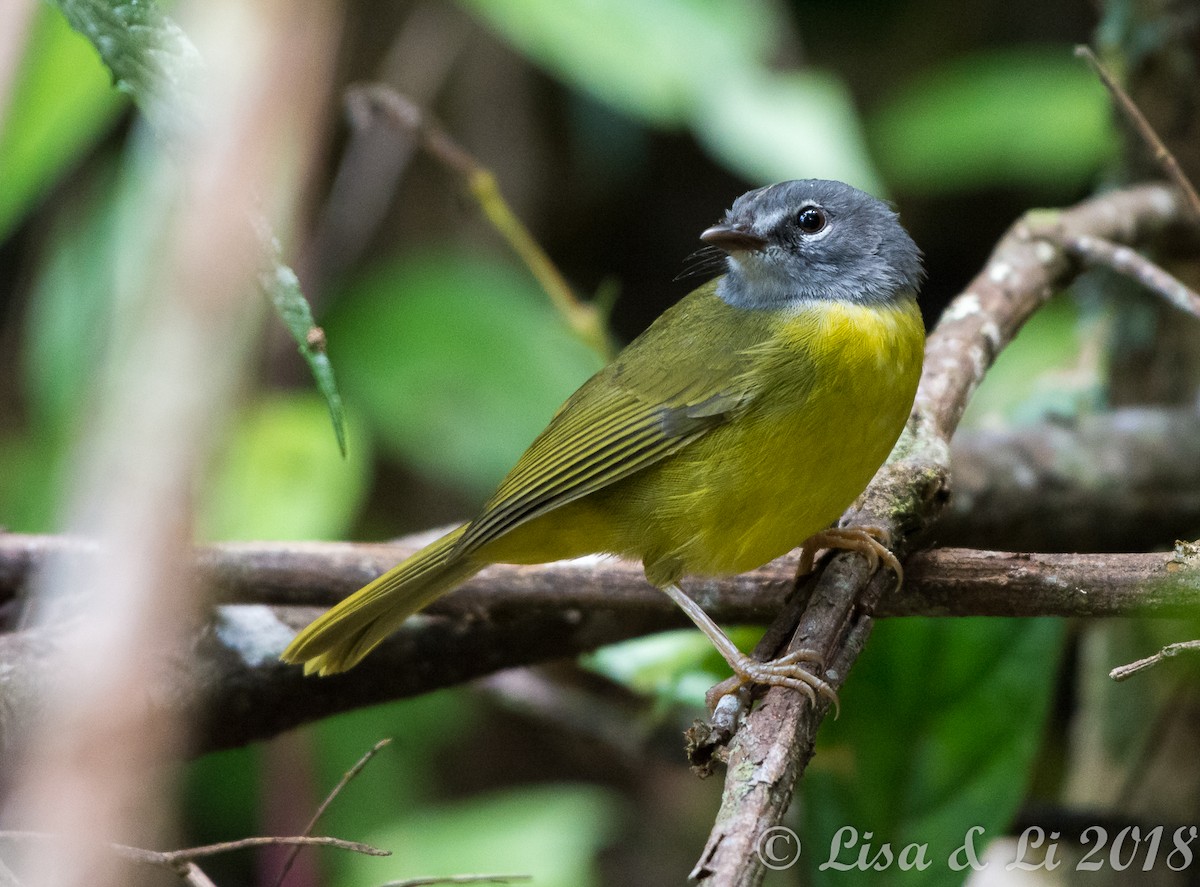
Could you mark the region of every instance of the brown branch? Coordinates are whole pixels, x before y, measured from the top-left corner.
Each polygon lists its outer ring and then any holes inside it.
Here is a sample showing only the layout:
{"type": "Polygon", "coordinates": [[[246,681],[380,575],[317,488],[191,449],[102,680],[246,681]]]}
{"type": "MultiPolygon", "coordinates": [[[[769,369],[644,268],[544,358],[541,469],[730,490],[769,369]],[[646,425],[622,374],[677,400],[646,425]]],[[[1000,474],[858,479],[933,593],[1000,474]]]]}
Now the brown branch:
{"type": "MultiPolygon", "coordinates": [[[[890,531],[900,552],[907,549],[911,537],[935,519],[946,499],[949,441],[970,398],[996,356],[1038,306],[1070,279],[1073,264],[1060,248],[1033,235],[1033,222],[1067,236],[1090,235],[1123,242],[1140,242],[1180,217],[1179,196],[1163,186],[1147,186],[1105,195],[1059,213],[1030,215],[1017,222],[998,244],[984,269],[947,309],[927,343],[925,367],[908,433],[897,447],[896,458],[878,474],[860,503],[843,520],[879,525],[890,531]]],[[[811,756],[816,732],[827,705],[812,705],[799,693],[773,687],[759,707],[750,713],[729,747],[726,784],[716,824],[691,877],[707,885],[748,885],[761,883],[764,870],[756,850],[767,829],[778,823],[790,803],[797,779],[811,756]]],[[[828,667],[823,678],[837,688],[861,649],[872,623],[870,615],[886,577],[871,578],[860,555],[836,557],[818,584],[788,648],[806,647],[821,652],[828,667]]],[[[712,752],[701,740],[697,748],[712,752]]]]}
{"type": "Polygon", "coordinates": [[[1109,193],[1064,211],[1036,211],[1027,214],[1006,233],[984,268],[947,308],[927,343],[925,369],[914,417],[925,443],[930,437],[943,443],[951,437],[969,400],[1001,348],[1008,343],[1036,308],[1071,279],[1074,264],[1061,248],[1046,238],[1049,233],[1060,239],[1088,235],[1122,243],[1142,243],[1179,220],[1180,200],[1176,192],[1164,186],[1148,185],[1109,193]]]}
{"type": "Polygon", "coordinates": [[[1151,151],[1154,159],[1186,198],[1185,209],[1196,223],[1200,223],[1200,198],[1190,180],[1183,171],[1174,155],[1166,146],[1133,100],[1100,61],[1093,51],[1087,45],[1078,45],[1075,49],[1075,56],[1085,59],[1110,93],[1118,106],[1151,151]]]}
{"type": "Polygon", "coordinates": [[[958,431],[951,449],[954,493],[949,507],[928,535],[940,545],[974,548],[996,548],[1013,551],[1151,551],[1200,533],[1200,413],[1193,409],[1138,408],[1081,416],[1018,429],[958,431]]]}
{"type": "Polygon", "coordinates": [[[1078,235],[1064,240],[1063,245],[1069,252],[1090,266],[1105,267],[1117,273],[1129,277],[1147,289],[1161,296],[1171,305],[1179,310],[1200,318],[1200,295],[1155,263],[1128,247],[1117,245],[1103,239],[1086,235],[1078,235]]]}
{"type": "MultiPolygon", "coordinates": [[[[876,616],[1178,616],[1198,604],[1190,572],[1195,558],[1182,552],[1097,554],[1059,553],[1020,553],[936,547],[914,553],[905,560],[905,584],[900,590],[887,589],[873,610],[876,616]],[[1178,579],[1183,584],[1154,586],[1159,579],[1178,579]]],[[[251,627],[238,616],[272,607],[288,622],[310,617],[309,607],[328,607],[362,585],[362,575],[375,576],[420,547],[424,534],[389,544],[313,543],[228,543],[199,550],[195,562],[203,578],[220,589],[224,603],[206,634],[235,622],[243,629],[251,627]]],[[[493,564],[424,611],[437,620],[456,619],[461,631],[471,631],[471,622],[497,623],[540,618],[543,612],[570,611],[569,621],[580,622],[592,614],[655,620],[678,612],[674,605],[645,581],[640,564],[617,559],[592,558],[527,566],[493,564]]],[[[753,623],[772,619],[787,604],[799,559],[790,554],[747,574],[690,583],[719,621],[753,623]]],[[[29,570],[53,552],[90,556],[95,548],[64,537],[0,535],[0,566],[23,562],[29,570]]],[[[0,650],[30,636],[28,632],[0,633],[0,650]]],[[[690,624],[680,613],[674,624],[690,624]]]]}
{"type": "MultiPolygon", "coordinates": [[[[192,754],[242,745],[339,712],[466,682],[507,668],[571,657],[609,643],[689,624],[671,602],[645,582],[639,564],[598,559],[525,567],[494,565],[433,606],[428,614],[409,622],[350,674],[316,680],[276,661],[280,650],[315,613],[309,606],[262,604],[257,601],[298,602],[326,606],[420,545],[411,539],[401,546],[353,545],[338,543],[228,545],[202,550],[196,560],[206,579],[220,585],[225,598],[244,602],[218,607],[208,627],[159,674],[147,701],[154,717],[199,717],[192,754]]],[[[875,615],[1176,615],[1200,606],[1200,566],[1193,557],[1168,553],[1111,555],[1025,554],[936,549],[908,557],[905,588],[878,601],[875,615]]],[[[0,633],[0,751],[38,711],[44,698],[45,662],[62,637],[46,629],[0,633]]],[[[716,620],[728,623],[767,623],[785,606],[793,585],[795,558],[784,558],[743,576],[692,585],[716,620]]],[[[0,564],[45,557],[54,546],[88,557],[95,546],[44,537],[0,536],[0,564]]],[[[838,561],[838,571],[856,563],[838,561]]]]}

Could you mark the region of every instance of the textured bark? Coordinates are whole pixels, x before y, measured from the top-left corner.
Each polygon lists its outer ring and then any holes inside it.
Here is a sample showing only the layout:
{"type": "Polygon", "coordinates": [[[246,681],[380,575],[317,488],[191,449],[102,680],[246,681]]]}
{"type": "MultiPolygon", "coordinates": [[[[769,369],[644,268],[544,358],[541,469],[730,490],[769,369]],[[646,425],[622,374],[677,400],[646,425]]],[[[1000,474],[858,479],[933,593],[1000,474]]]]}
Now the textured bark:
{"type": "MultiPolygon", "coordinates": [[[[638,564],[592,559],[531,567],[492,566],[407,624],[350,674],[321,679],[308,678],[276,658],[295,631],[324,607],[417,546],[411,541],[397,546],[283,543],[217,546],[199,551],[196,562],[202,577],[219,586],[226,601],[195,634],[195,640],[154,683],[147,704],[163,717],[199,717],[192,753],[242,745],[339,712],[457,684],[507,668],[576,655],[619,640],[690,624],[668,598],[645,582],[638,564]]],[[[871,588],[884,594],[848,617],[849,646],[830,653],[826,679],[839,685],[865,638],[870,605],[874,615],[1172,615],[1200,604],[1200,565],[1185,553],[1103,555],[1023,554],[939,548],[915,554],[907,560],[905,587],[894,593],[889,577],[879,576],[871,588]]],[[[49,628],[0,633],[0,751],[7,750],[21,727],[37,714],[44,700],[47,665],[61,636],[49,628]]],[[[793,586],[796,559],[788,557],[745,575],[716,582],[692,582],[689,588],[717,620],[727,622],[765,622],[785,608],[793,586]]],[[[839,558],[822,581],[824,590],[812,601],[803,632],[814,639],[831,635],[845,620],[837,595],[861,579],[861,558],[839,558]]],[[[0,565],[30,564],[55,549],[94,556],[94,546],[54,537],[0,536],[0,565]]],[[[768,699],[764,716],[773,717],[786,709],[768,699]]],[[[771,759],[779,767],[799,766],[785,754],[771,759]]],[[[762,744],[772,733],[752,733],[752,742],[762,744]]]]}

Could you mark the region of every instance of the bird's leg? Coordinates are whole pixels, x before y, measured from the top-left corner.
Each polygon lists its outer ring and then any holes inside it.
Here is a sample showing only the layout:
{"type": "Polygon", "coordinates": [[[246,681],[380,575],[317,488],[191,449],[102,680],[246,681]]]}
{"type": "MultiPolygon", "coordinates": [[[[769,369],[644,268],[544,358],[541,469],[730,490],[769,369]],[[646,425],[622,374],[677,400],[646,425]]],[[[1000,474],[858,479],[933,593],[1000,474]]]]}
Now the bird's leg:
{"type": "Polygon", "coordinates": [[[890,549],[891,536],[884,528],[873,526],[853,526],[849,527],[834,527],[813,535],[803,543],[797,577],[811,573],[817,553],[823,549],[838,549],[858,552],[866,558],[871,570],[876,571],[881,561],[896,575],[895,590],[899,589],[903,580],[903,567],[890,549]]]}
{"type": "Polygon", "coordinates": [[[662,587],[664,592],[680,607],[706,636],[734,671],[734,675],[711,689],[705,697],[711,711],[722,696],[736,691],[748,683],[787,687],[805,694],[814,705],[819,695],[829,700],[837,707],[837,693],[824,681],[802,666],[806,663],[821,663],[822,657],[814,651],[805,649],[797,650],[770,661],[758,661],[741,652],[716,623],[676,584],[672,583],[662,587]]]}

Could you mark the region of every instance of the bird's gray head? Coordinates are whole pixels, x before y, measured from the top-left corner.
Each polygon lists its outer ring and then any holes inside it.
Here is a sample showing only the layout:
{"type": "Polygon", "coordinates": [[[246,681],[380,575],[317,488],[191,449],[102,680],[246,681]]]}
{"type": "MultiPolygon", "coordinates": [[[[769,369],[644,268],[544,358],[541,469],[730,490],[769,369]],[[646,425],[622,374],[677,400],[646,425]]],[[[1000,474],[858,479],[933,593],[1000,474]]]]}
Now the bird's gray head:
{"type": "Polygon", "coordinates": [[[771,308],[813,300],[838,300],[864,304],[886,304],[918,289],[923,276],[920,251],[898,221],[897,215],[884,202],[841,182],[813,179],[783,182],[746,193],[736,200],[720,224],[707,229],[700,238],[727,253],[728,272],[718,283],[717,294],[728,303],[746,308],[771,308]]]}

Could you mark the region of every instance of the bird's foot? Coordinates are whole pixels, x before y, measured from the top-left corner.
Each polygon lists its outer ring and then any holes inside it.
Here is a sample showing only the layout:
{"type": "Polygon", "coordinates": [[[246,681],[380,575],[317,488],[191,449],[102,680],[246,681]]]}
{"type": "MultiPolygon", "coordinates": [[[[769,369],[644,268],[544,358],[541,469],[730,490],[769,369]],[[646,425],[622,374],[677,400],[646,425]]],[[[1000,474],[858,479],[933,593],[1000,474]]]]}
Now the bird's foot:
{"type": "Polygon", "coordinates": [[[903,569],[899,561],[890,549],[891,541],[890,533],[882,527],[872,526],[833,527],[813,535],[803,543],[797,575],[802,576],[811,572],[817,555],[823,549],[834,549],[854,551],[863,555],[872,571],[877,570],[881,562],[894,572],[896,579],[895,589],[899,589],[903,580],[903,569]]]}
{"type": "Polygon", "coordinates": [[[815,705],[819,697],[828,700],[835,708],[835,716],[839,709],[838,695],[831,686],[808,669],[804,665],[822,665],[823,657],[814,650],[800,649],[770,661],[756,660],[740,652],[735,656],[725,656],[735,675],[711,688],[706,695],[706,702],[710,710],[714,710],[718,701],[725,695],[738,692],[742,687],[752,684],[783,687],[799,691],[805,695],[811,704],[815,705]]]}
{"type": "Polygon", "coordinates": [[[677,584],[672,583],[662,587],[663,591],[689,616],[698,628],[708,636],[713,645],[734,671],[734,676],[713,687],[706,695],[706,701],[711,712],[721,697],[738,691],[744,686],[751,684],[786,687],[804,693],[811,703],[816,703],[818,697],[828,699],[837,711],[837,695],[831,686],[803,666],[814,663],[819,667],[823,660],[821,654],[809,649],[800,649],[770,661],[755,660],[740,651],[737,647],[696,602],[689,597],[677,584]]]}

